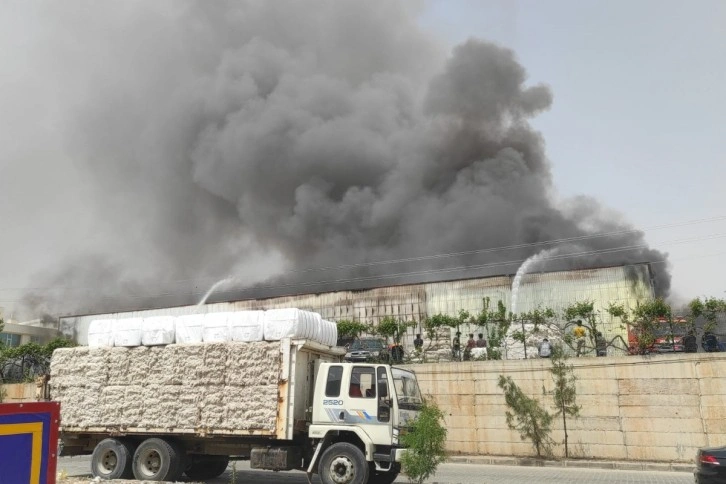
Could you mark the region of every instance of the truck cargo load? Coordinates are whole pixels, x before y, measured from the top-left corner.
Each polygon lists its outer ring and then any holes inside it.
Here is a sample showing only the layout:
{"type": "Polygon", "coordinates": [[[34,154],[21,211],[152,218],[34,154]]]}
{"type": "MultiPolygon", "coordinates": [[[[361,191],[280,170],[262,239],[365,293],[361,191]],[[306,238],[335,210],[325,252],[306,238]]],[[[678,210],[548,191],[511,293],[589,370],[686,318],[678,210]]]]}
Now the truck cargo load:
{"type": "Polygon", "coordinates": [[[414,372],[380,363],[343,363],[344,349],[336,346],[337,326],[314,313],[292,308],[260,311],[201,312],[197,314],[164,315],[143,313],[98,315],[89,322],[87,346],[57,349],[51,359],[50,396],[61,404],[61,455],[91,454],[91,473],[102,479],[134,478],[146,481],[176,481],[184,474],[192,480],[211,479],[223,473],[230,460],[250,460],[252,469],[299,470],[319,475],[323,484],[391,484],[399,473],[404,450],[398,438],[421,408],[422,401],[414,372]]]}
{"type": "Polygon", "coordinates": [[[54,354],[51,363],[51,397],[64,403],[61,423],[63,431],[84,432],[145,432],[199,435],[267,435],[285,439],[288,426],[292,428],[293,422],[285,422],[287,404],[294,405],[296,396],[287,382],[295,377],[295,365],[307,365],[317,359],[336,362],[342,352],[327,354],[330,350],[315,343],[286,339],[281,341],[237,342],[182,344],[148,347],[80,347],[59,349],[54,354]]]}

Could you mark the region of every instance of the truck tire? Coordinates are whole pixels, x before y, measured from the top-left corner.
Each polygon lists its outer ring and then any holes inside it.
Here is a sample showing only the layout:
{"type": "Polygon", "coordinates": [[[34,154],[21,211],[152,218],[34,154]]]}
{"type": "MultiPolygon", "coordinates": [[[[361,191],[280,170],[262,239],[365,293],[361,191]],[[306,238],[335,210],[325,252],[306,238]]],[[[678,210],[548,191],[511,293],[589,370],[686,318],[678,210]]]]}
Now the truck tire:
{"type": "Polygon", "coordinates": [[[141,443],[136,450],[134,454],[132,467],[134,476],[137,480],[160,481],[177,481],[181,476],[184,470],[184,453],[182,448],[174,441],[157,438],[149,438],[141,443]]]}
{"type": "Polygon", "coordinates": [[[190,479],[201,480],[211,479],[220,476],[226,470],[229,463],[229,458],[222,456],[198,456],[193,459],[185,471],[185,473],[190,479]]]}
{"type": "Polygon", "coordinates": [[[330,446],[323,452],[318,469],[319,475],[323,484],[367,484],[369,476],[369,466],[362,451],[354,445],[346,442],[339,442],[330,446]]]}
{"type": "Polygon", "coordinates": [[[105,480],[133,478],[132,463],[135,448],[132,443],[121,439],[107,438],[98,443],[94,449],[92,456],[91,465],[92,475],[105,480]]]}

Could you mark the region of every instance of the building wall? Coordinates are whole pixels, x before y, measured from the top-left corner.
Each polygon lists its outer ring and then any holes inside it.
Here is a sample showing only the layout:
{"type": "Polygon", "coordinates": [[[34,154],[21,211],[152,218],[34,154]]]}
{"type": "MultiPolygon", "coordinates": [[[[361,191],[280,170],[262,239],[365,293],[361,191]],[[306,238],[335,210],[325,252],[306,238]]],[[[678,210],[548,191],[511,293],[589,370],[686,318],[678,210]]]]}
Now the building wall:
{"type": "Polygon", "coordinates": [[[37,387],[35,383],[21,383],[17,384],[4,384],[0,385],[0,392],[4,393],[2,401],[4,403],[14,403],[38,401],[36,394],[37,387]]]}
{"type": "MultiPolygon", "coordinates": [[[[580,419],[568,421],[570,456],[603,459],[691,462],[698,447],[726,445],[726,381],[723,377],[726,353],[663,355],[647,357],[575,358],[570,360],[575,369],[578,404],[582,406],[580,419]]],[[[444,412],[448,432],[447,449],[452,453],[488,455],[527,456],[537,455],[530,442],[521,440],[518,434],[507,427],[503,391],[496,385],[499,375],[510,376],[528,395],[536,397],[544,404],[551,405],[551,397],[542,397],[542,387],[553,388],[549,360],[543,359],[471,362],[415,365],[410,367],[417,373],[422,392],[431,396],[444,412]]],[[[557,419],[552,436],[556,442],[563,442],[562,421],[557,419]]],[[[560,445],[553,450],[556,456],[564,456],[564,447],[560,445]]]]}
{"type": "MultiPolygon", "coordinates": [[[[60,331],[82,344],[86,343],[88,325],[91,320],[101,318],[142,317],[166,315],[175,316],[188,314],[255,309],[267,309],[293,307],[319,312],[325,319],[336,320],[348,319],[377,324],[383,317],[390,316],[419,323],[426,317],[441,313],[454,316],[462,309],[477,315],[483,308],[483,300],[488,297],[494,307],[499,300],[510,307],[513,276],[493,277],[384,287],[352,291],[341,291],[229,302],[122,313],[61,318],[60,331]]],[[[574,301],[594,300],[596,310],[601,311],[611,302],[621,303],[632,308],[638,303],[653,297],[649,266],[645,264],[583,270],[527,274],[522,278],[518,299],[518,312],[527,312],[542,306],[560,311],[574,301]]],[[[606,318],[602,331],[609,340],[617,334],[626,335],[619,324],[606,318]]],[[[404,339],[404,344],[410,346],[417,332],[422,332],[420,328],[411,328],[404,339]]],[[[477,327],[462,327],[463,332],[476,332],[477,327]]]]}
{"type": "Polygon", "coordinates": [[[20,338],[11,338],[17,342],[17,346],[28,343],[33,342],[40,344],[45,344],[49,342],[60,335],[59,331],[54,328],[50,328],[5,322],[2,333],[0,333],[1,340],[4,344],[6,341],[5,335],[16,335],[20,338]]]}

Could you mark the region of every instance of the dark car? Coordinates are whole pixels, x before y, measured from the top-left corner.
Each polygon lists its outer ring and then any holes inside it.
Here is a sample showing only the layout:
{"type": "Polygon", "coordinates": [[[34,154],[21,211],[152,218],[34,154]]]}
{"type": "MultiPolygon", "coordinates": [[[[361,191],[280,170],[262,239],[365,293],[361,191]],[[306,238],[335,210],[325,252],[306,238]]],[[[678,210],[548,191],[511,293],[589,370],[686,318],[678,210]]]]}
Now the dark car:
{"type": "Polygon", "coordinates": [[[376,338],[360,338],[351,343],[345,356],[345,360],[349,362],[362,362],[378,360],[386,360],[388,356],[388,351],[386,343],[382,339],[376,338]]]}
{"type": "Polygon", "coordinates": [[[694,474],[696,484],[722,484],[726,483],[726,447],[717,447],[713,448],[703,448],[698,450],[696,457],[696,467],[694,474]]]}

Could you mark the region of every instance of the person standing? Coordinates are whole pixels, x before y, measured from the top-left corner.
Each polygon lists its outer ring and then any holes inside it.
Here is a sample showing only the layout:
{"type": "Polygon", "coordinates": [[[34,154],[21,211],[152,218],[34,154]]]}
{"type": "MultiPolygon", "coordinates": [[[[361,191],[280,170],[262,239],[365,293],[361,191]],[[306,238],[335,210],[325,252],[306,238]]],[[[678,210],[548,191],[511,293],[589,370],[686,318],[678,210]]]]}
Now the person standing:
{"type": "Polygon", "coordinates": [[[586,331],[582,324],[581,320],[578,320],[576,326],[573,330],[574,335],[576,343],[576,356],[580,357],[583,352],[585,341],[586,331]]]}
{"type": "Polygon", "coordinates": [[[454,360],[460,360],[461,358],[461,346],[460,337],[461,333],[457,331],[452,343],[452,355],[454,360]]]}
{"type": "Polygon", "coordinates": [[[464,352],[464,360],[467,361],[471,359],[471,350],[476,347],[476,341],[474,340],[474,336],[473,334],[469,334],[469,338],[467,341],[466,346],[464,352]]]}
{"type": "Polygon", "coordinates": [[[421,334],[416,334],[416,338],[415,338],[413,343],[414,345],[414,349],[417,351],[421,351],[424,343],[423,339],[421,338],[421,334]]]}
{"type": "Polygon", "coordinates": [[[476,342],[476,347],[479,348],[483,348],[487,347],[487,343],[485,339],[484,340],[483,335],[484,334],[480,333],[478,334],[478,338],[476,342]]]}
{"type": "Polygon", "coordinates": [[[549,338],[544,338],[540,344],[538,349],[539,351],[539,356],[542,358],[549,358],[551,355],[551,345],[548,339],[549,338]]]}
{"type": "Polygon", "coordinates": [[[607,342],[601,332],[597,330],[595,338],[596,356],[599,357],[603,357],[607,356],[607,342]]]}

